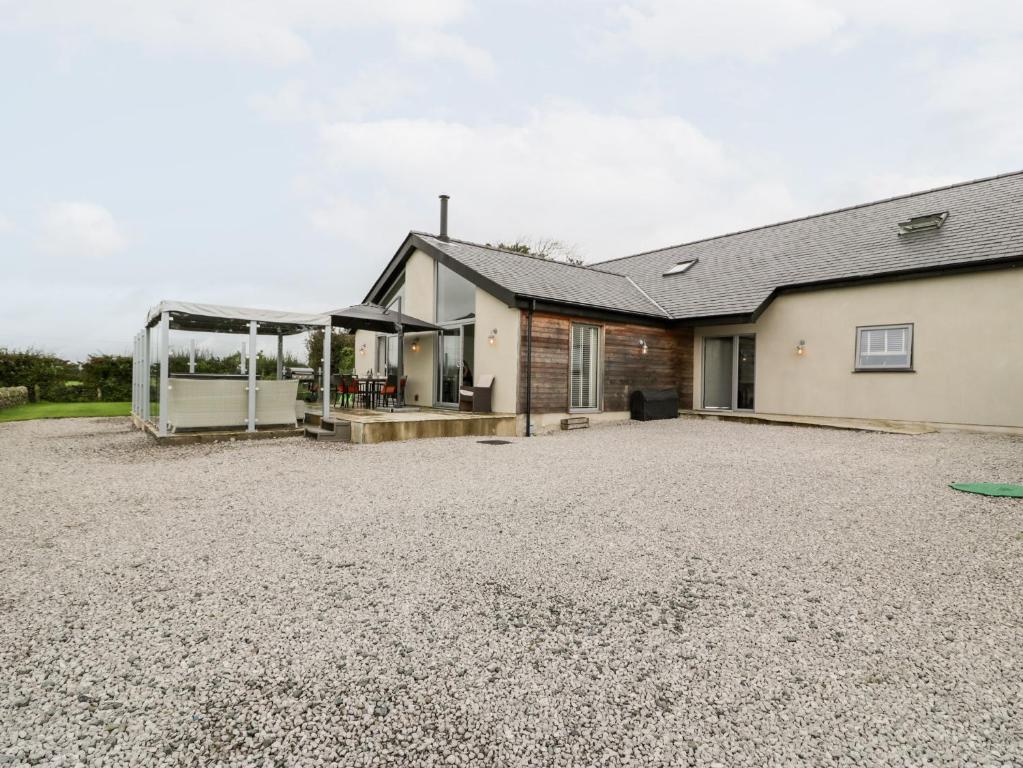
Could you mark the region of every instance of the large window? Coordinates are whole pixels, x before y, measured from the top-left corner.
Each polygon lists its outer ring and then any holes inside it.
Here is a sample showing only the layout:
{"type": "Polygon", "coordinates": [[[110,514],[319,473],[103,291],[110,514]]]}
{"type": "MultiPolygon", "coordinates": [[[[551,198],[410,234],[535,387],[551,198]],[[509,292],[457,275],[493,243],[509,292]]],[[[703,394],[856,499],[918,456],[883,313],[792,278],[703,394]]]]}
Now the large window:
{"type": "Polygon", "coordinates": [[[571,329],[570,384],[570,410],[596,410],[599,406],[599,386],[600,328],[594,325],[582,324],[572,324],[571,329]]]}
{"type": "Polygon", "coordinates": [[[437,305],[436,322],[443,323],[470,320],[475,317],[475,286],[467,280],[438,262],[436,284],[437,305]]]}
{"type": "Polygon", "coordinates": [[[903,371],[912,370],[912,358],[913,324],[899,324],[895,325],[863,326],[857,328],[856,357],[856,370],[861,371],[885,370],[894,371],[903,371]]]}

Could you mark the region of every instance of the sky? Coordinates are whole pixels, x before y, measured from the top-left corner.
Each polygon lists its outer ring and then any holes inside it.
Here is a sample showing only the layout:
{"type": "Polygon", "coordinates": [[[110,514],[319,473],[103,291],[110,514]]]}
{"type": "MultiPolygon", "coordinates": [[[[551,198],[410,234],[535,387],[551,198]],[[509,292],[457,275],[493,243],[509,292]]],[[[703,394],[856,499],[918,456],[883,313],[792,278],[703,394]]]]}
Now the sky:
{"type": "Polygon", "coordinates": [[[453,237],[491,243],[547,238],[561,240],[591,262],[1023,167],[1023,7],[1017,0],[702,0],[374,0],[162,0],[0,0],[0,347],[39,348],[76,360],[94,352],[127,353],[149,306],[170,299],[315,312],[359,302],[409,230],[437,231],[439,193],[451,195],[450,232],[453,237]]]}

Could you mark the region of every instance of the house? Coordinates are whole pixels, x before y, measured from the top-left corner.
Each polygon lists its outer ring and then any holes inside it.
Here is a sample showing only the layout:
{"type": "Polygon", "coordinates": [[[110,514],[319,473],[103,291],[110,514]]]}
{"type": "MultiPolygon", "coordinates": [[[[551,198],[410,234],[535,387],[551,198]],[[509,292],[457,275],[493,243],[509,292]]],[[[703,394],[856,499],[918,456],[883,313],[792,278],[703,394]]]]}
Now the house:
{"type": "MultiPolygon", "coordinates": [[[[441,233],[410,232],[364,298],[441,325],[442,331],[403,337],[408,405],[457,406],[459,388],[481,374],[494,375],[493,411],[520,414],[519,431],[553,429],[567,415],[586,414],[593,420],[627,419],[630,394],[639,388],[674,388],[682,410],[774,417],[910,422],[944,428],[1023,428],[1023,171],[952,185],[583,266],[565,264],[453,238],[447,234],[447,198],[442,196],[441,233]]],[[[359,332],[355,340],[357,372],[396,370],[398,336],[359,332]]]]}

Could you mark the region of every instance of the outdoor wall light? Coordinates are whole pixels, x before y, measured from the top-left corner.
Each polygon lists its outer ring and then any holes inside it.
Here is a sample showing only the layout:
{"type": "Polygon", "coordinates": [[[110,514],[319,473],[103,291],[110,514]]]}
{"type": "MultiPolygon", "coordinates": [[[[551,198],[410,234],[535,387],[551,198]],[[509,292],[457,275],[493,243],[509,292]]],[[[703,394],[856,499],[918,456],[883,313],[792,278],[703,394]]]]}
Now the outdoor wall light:
{"type": "Polygon", "coordinates": [[[805,348],[806,344],[805,340],[800,340],[796,347],[796,354],[799,356],[803,356],[805,353],[805,348]]]}
{"type": "Polygon", "coordinates": [[[648,351],[648,346],[645,340],[641,339],[639,342],[640,352],[645,355],[648,351]]]}
{"type": "Polygon", "coordinates": [[[498,331],[495,327],[488,336],[488,341],[491,346],[496,345],[496,339],[498,331]]]}
{"type": "Polygon", "coordinates": [[[414,340],[411,343],[410,347],[410,351],[414,352],[414,353],[419,351],[419,345],[418,341],[414,340]]]}
{"type": "Polygon", "coordinates": [[[359,354],[363,356],[366,354],[366,345],[362,344],[359,349],[359,354]]]}

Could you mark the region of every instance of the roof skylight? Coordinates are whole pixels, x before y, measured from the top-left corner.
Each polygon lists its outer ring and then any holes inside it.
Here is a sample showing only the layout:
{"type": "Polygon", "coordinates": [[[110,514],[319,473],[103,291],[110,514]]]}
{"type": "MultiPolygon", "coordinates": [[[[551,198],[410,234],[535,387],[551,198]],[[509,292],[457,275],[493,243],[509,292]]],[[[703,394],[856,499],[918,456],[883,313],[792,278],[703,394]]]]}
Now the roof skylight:
{"type": "Polygon", "coordinates": [[[949,215],[948,211],[930,214],[913,217],[906,221],[900,222],[898,224],[900,235],[910,234],[918,231],[935,230],[942,226],[949,215]]]}
{"type": "Polygon", "coordinates": [[[699,259],[692,259],[679,262],[665,271],[662,276],[667,276],[686,273],[699,259]]]}

